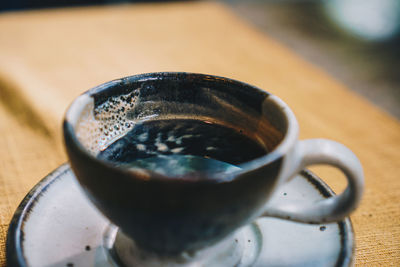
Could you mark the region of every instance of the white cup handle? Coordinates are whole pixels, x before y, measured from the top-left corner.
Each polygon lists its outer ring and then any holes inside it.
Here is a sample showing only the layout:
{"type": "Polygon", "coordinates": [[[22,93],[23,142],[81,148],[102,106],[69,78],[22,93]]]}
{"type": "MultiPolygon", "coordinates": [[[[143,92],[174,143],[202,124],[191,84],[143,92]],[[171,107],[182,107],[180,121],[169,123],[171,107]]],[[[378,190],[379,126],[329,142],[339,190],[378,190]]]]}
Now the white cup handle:
{"type": "Polygon", "coordinates": [[[311,223],[336,222],[342,219],[348,215],[358,206],[363,192],[364,184],[363,171],[359,159],[348,148],[341,144],[330,140],[322,139],[308,139],[310,140],[299,141],[294,151],[296,162],[292,164],[288,177],[292,177],[308,166],[318,164],[326,164],[334,166],[340,169],[346,176],[348,183],[346,188],[341,194],[306,205],[300,205],[296,203],[284,203],[276,205],[276,203],[272,206],[267,205],[265,211],[261,216],[276,217],[300,222],[311,223]]]}

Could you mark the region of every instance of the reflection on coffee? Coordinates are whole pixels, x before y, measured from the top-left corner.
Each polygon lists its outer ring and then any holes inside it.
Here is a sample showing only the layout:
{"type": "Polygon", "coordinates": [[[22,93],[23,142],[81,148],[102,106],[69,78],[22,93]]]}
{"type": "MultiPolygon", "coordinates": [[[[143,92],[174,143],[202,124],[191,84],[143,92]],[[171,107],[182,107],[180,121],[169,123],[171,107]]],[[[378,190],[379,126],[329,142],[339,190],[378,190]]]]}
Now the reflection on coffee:
{"type": "Polygon", "coordinates": [[[240,129],[236,129],[217,123],[192,119],[165,119],[163,120],[153,120],[137,123],[126,135],[115,141],[98,154],[99,158],[111,161],[125,168],[142,168],[149,169],[162,175],[188,178],[205,177],[209,174],[219,172],[233,171],[238,169],[237,165],[259,157],[267,153],[263,146],[242,133],[240,129]]]}

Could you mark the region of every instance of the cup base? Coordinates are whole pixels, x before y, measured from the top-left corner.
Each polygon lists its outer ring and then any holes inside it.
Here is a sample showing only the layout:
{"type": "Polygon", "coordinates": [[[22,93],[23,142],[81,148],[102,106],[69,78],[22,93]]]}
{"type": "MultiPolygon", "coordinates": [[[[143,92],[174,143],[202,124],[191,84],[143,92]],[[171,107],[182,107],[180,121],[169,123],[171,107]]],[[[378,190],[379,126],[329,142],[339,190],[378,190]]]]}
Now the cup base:
{"type": "Polygon", "coordinates": [[[261,250],[262,240],[261,232],[256,224],[252,224],[243,227],[223,240],[213,245],[197,251],[187,251],[175,256],[161,256],[153,252],[142,250],[132,239],[127,236],[114,225],[110,225],[106,230],[103,237],[103,245],[107,251],[109,259],[119,266],[134,266],[153,267],[157,266],[180,267],[203,266],[215,267],[220,266],[238,266],[243,267],[252,266],[257,259],[261,250]]]}

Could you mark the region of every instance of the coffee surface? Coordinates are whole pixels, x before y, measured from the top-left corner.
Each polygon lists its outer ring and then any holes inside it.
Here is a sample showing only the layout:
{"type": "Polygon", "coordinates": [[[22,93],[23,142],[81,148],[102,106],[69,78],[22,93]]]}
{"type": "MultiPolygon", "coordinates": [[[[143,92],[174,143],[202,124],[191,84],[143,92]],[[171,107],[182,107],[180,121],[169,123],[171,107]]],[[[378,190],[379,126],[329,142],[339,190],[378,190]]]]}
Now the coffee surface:
{"type": "Polygon", "coordinates": [[[112,143],[105,149],[98,154],[99,158],[111,161],[123,167],[130,168],[141,168],[150,169],[158,173],[169,176],[187,176],[194,173],[202,172],[215,172],[228,171],[238,169],[237,165],[251,160],[261,156],[267,153],[266,149],[254,140],[244,134],[239,130],[223,125],[211,122],[192,119],[165,119],[163,120],[151,120],[135,124],[133,128],[125,135],[112,143]]]}

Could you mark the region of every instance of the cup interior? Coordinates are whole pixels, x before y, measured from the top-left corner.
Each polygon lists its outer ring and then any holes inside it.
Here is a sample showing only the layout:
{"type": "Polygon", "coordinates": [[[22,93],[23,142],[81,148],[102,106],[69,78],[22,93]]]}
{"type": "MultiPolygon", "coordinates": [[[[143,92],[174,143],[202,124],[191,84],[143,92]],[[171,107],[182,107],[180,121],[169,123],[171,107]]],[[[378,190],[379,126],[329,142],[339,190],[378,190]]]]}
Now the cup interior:
{"type": "MultiPolygon", "coordinates": [[[[134,76],[112,81],[95,88],[82,95],[72,104],[67,113],[66,120],[71,126],[73,136],[84,150],[94,156],[98,156],[115,141],[126,135],[139,125],[146,125],[153,122],[177,120],[181,122],[193,120],[223,126],[246,137],[262,150],[255,153],[256,148],[252,149],[250,145],[241,141],[236,146],[216,140],[210,148],[226,149],[225,155],[238,155],[238,159],[234,162],[236,166],[244,166],[248,163],[260,158],[264,157],[276,149],[283,141],[287,135],[289,123],[287,112],[276,99],[265,91],[241,82],[225,78],[207,75],[184,73],[153,73],[134,76]]],[[[203,139],[195,140],[191,143],[203,143],[213,138],[213,132],[205,130],[206,134],[203,139]]],[[[221,140],[229,134],[222,132],[221,140]]],[[[179,146],[171,149],[179,153],[179,146]]],[[[191,132],[185,132],[181,135],[188,136],[191,132]]],[[[187,128],[184,124],[181,128],[187,128]]]]}

